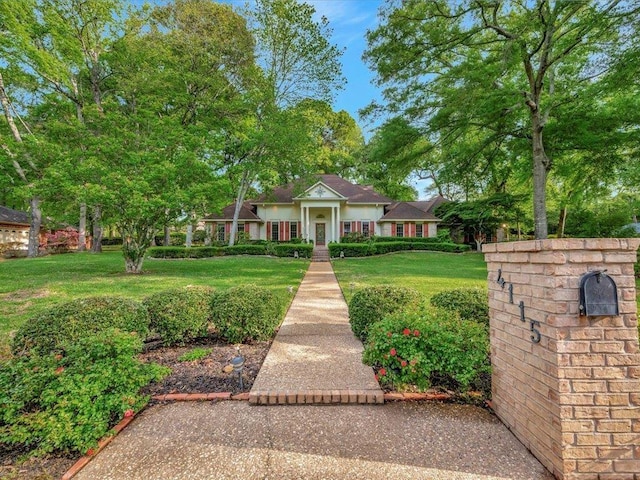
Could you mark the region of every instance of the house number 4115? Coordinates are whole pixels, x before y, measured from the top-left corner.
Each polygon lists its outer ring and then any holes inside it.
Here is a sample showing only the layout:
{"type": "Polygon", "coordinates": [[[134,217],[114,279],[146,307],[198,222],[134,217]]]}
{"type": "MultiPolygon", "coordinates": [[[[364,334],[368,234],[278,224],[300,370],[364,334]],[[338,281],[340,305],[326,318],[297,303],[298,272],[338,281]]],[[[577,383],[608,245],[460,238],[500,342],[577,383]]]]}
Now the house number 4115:
{"type": "MultiPolygon", "coordinates": [[[[498,276],[495,282],[500,285],[503,290],[508,283],[509,301],[511,304],[515,304],[513,297],[513,284],[507,282],[502,275],[502,270],[498,268],[498,276]]],[[[541,335],[539,331],[536,327],[540,327],[540,322],[532,319],[528,319],[530,326],[530,330],[532,333],[530,337],[533,343],[539,343],[541,340],[541,335]]],[[[525,308],[524,301],[520,300],[518,305],[520,310],[520,320],[525,323],[527,320],[525,313],[525,308]]]]}

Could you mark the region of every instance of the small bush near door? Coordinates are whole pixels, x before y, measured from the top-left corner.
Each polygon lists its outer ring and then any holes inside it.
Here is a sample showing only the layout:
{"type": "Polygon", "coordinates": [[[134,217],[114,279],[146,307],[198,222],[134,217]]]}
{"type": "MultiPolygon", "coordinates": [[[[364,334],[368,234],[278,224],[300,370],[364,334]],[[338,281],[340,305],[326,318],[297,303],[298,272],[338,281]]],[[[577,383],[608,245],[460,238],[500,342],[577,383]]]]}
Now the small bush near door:
{"type": "Polygon", "coordinates": [[[349,304],[349,317],[352,330],[357,337],[366,342],[369,328],[374,323],[395,312],[414,308],[418,306],[421,300],[421,296],[416,290],[404,287],[382,286],[373,286],[364,288],[355,292],[349,304]]]}

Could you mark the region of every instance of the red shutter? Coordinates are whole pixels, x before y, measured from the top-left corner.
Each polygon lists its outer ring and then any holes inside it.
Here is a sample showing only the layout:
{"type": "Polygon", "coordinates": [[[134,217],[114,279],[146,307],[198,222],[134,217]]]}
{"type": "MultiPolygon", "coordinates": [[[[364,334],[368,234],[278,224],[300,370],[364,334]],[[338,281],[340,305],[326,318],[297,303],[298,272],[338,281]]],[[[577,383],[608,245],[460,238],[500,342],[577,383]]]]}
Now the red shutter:
{"type": "Polygon", "coordinates": [[[302,222],[298,221],[297,224],[298,222],[297,234],[298,238],[302,238],[302,222]]]}
{"type": "Polygon", "coordinates": [[[290,240],[290,222],[286,221],[285,223],[284,221],[285,228],[283,238],[285,240],[290,240]]]}
{"type": "Polygon", "coordinates": [[[250,224],[247,222],[245,222],[244,227],[244,231],[248,234],[250,231],[250,224]]]}
{"type": "Polygon", "coordinates": [[[267,238],[266,239],[267,241],[271,241],[271,222],[267,222],[266,228],[267,234],[266,233],[267,238]]]}
{"type": "Polygon", "coordinates": [[[410,225],[411,233],[410,231],[410,236],[412,237],[416,237],[416,225],[413,221],[410,225]]]}
{"type": "Polygon", "coordinates": [[[375,223],[374,221],[370,221],[369,224],[370,236],[374,236],[375,234],[375,223]]]}
{"type": "Polygon", "coordinates": [[[363,232],[362,231],[362,223],[363,222],[360,221],[356,222],[356,231],[359,233],[363,232]]]}
{"type": "Polygon", "coordinates": [[[231,227],[232,223],[228,222],[226,222],[225,225],[225,236],[229,236],[231,229],[231,227]]]}
{"type": "Polygon", "coordinates": [[[391,236],[396,236],[396,223],[392,223],[391,226],[391,236]]]}
{"type": "Polygon", "coordinates": [[[340,237],[343,237],[344,235],[344,222],[341,221],[340,224],[340,237]]]}
{"type": "Polygon", "coordinates": [[[410,235],[410,227],[409,223],[405,223],[404,226],[404,235],[405,237],[409,237],[410,235]]]}

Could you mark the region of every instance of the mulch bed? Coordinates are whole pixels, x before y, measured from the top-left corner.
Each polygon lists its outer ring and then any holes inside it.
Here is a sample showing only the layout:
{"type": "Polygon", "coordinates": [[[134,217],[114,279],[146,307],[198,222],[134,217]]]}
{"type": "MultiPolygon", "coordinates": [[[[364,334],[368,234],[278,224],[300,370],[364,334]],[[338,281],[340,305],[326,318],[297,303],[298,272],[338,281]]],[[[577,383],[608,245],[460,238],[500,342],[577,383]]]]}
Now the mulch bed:
{"type": "MultiPolygon", "coordinates": [[[[249,391],[269,349],[271,342],[258,342],[240,346],[240,351],[245,360],[243,371],[243,391],[239,387],[239,380],[237,374],[224,372],[223,369],[237,353],[236,347],[212,338],[182,347],[163,347],[151,350],[139,355],[142,360],[161,364],[171,368],[173,372],[160,383],[147,386],[142,393],[152,396],[174,393],[199,393],[230,392],[234,394],[249,391]],[[214,349],[211,353],[202,359],[194,361],[178,361],[179,356],[197,347],[214,349]]],[[[39,458],[32,458],[20,463],[21,458],[26,452],[20,449],[4,449],[0,444],[0,480],[48,480],[59,479],[77,461],[79,456],[50,456],[39,458]]]]}

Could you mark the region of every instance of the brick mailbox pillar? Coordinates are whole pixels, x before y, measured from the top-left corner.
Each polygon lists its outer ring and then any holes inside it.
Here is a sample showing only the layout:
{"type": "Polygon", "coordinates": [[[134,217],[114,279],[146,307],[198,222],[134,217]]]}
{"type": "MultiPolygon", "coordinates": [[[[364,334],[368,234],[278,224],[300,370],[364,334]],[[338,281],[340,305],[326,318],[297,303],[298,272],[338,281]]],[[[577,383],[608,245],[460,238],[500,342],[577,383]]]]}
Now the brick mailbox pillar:
{"type": "Polygon", "coordinates": [[[640,239],[551,239],[486,245],[483,249],[488,268],[492,369],[493,408],[498,416],[533,454],[559,479],[594,480],[640,480],[640,359],[636,311],[636,292],[633,268],[640,239]],[[580,278],[593,270],[604,270],[617,286],[619,312],[617,316],[581,316],[579,308],[580,278]]]}

